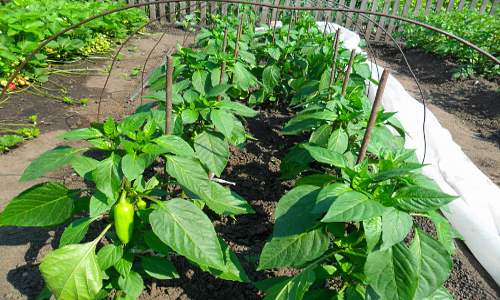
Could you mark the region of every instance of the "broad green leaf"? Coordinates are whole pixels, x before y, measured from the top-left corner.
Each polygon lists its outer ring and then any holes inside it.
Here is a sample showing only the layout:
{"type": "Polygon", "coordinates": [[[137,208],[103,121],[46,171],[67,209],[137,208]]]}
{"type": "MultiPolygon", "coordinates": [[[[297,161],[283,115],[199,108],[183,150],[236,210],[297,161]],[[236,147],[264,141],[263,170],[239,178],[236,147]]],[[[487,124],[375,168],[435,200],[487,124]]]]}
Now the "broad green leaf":
{"type": "Polygon", "coordinates": [[[277,85],[279,84],[281,75],[280,72],[280,68],[275,65],[269,65],[263,70],[262,77],[262,82],[264,87],[268,92],[272,92],[277,85]]]}
{"type": "Polygon", "coordinates": [[[413,219],[408,213],[401,211],[397,209],[392,208],[390,209],[386,209],[386,213],[382,217],[382,239],[383,243],[381,249],[385,249],[404,240],[412,228],[413,224],[413,219]]]}
{"type": "Polygon", "coordinates": [[[210,113],[210,118],[216,129],[220,132],[228,139],[232,138],[231,137],[234,126],[233,118],[232,114],[223,110],[213,109],[212,109],[210,113]]]}
{"type": "Polygon", "coordinates": [[[97,138],[102,137],[103,135],[98,129],[94,128],[80,128],[82,129],[77,129],[70,131],[68,131],[60,135],[59,138],[67,140],[85,140],[97,138]]]}
{"type": "Polygon", "coordinates": [[[39,268],[46,284],[55,297],[60,300],[89,299],[94,299],[102,287],[102,272],[99,266],[95,252],[96,245],[101,237],[91,242],[83,244],[73,244],[65,246],[48,253],[43,259],[39,268]]]}
{"type": "Polygon", "coordinates": [[[217,176],[220,176],[226,165],[228,161],[229,155],[229,146],[225,140],[218,134],[205,131],[197,136],[194,141],[194,147],[197,155],[201,162],[211,171],[217,176]]]}
{"type": "Polygon", "coordinates": [[[124,253],[122,257],[114,264],[114,269],[122,276],[126,276],[131,270],[132,269],[133,263],[134,258],[132,254],[128,253],[124,253]]]}
{"type": "Polygon", "coordinates": [[[199,114],[197,110],[191,109],[187,109],[182,111],[181,116],[182,120],[184,125],[188,124],[192,124],[196,122],[198,120],[199,116],[199,114]]]}
{"type": "Polygon", "coordinates": [[[218,269],[225,269],[225,264],[223,255],[216,233],[210,220],[202,211],[191,202],[181,199],[173,199],[168,201],[161,207],[153,211],[149,217],[153,232],[166,244],[179,254],[198,264],[211,267],[218,269]]]}
{"type": "Polygon", "coordinates": [[[424,212],[437,209],[449,203],[458,197],[453,196],[431,189],[429,189],[418,186],[407,186],[409,187],[404,187],[396,191],[393,197],[398,207],[404,210],[412,212],[424,212]]]}
{"type": "Polygon", "coordinates": [[[194,151],[190,145],[180,137],[175,135],[164,135],[152,141],[159,145],[162,149],[163,153],[171,153],[179,156],[194,157],[194,151]]]}
{"type": "Polygon", "coordinates": [[[415,259],[409,249],[403,243],[399,243],[388,249],[376,251],[369,253],[364,268],[368,284],[380,295],[382,299],[392,300],[409,299],[413,299],[417,286],[417,271],[415,267],[416,263],[415,259]]]}
{"type": "Polygon", "coordinates": [[[167,164],[166,168],[169,175],[174,176],[180,184],[189,189],[195,190],[196,185],[197,181],[204,180],[208,180],[208,175],[198,160],[194,158],[167,155],[167,164]]]}
{"type": "Polygon", "coordinates": [[[303,144],[304,149],[306,149],[313,158],[318,162],[341,168],[345,168],[346,164],[345,160],[342,154],[333,151],[322,147],[314,146],[306,144],[303,144]]]}
{"type": "Polygon", "coordinates": [[[162,257],[153,256],[151,257],[141,257],[141,264],[145,272],[150,276],[157,279],[164,280],[178,278],[180,277],[177,271],[171,261],[166,258],[162,257]]]}
{"type": "Polygon", "coordinates": [[[440,243],[419,229],[416,229],[414,238],[410,247],[410,250],[416,260],[416,269],[418,276],[418,284],[416,293],[414,299],[422,299],[429,296],[442,286],[442,285],[447,279],[452,268],[452,260],[449,253],[446,250],[440,243]]]}
{"type": "Polygon", "coordinates": [[[224,270],[218,270],[211,268],[207,269],[217,277],[222,279],[227,280],[242,282],[250,282],[249,278],[241,264],[236,255],[231,249],[227,243],[225,243],[223,239],[219,238],[220,245],[223,252],[226,265],[224,270]]]}
{"type": "Polygon", "coordinates": [[[116,130],[116,125],[112,117],[110,116],[108,116],[108,117],[104,123],[103,125],[103,129],[106,136],[113,136],[116,130]]]}
{"type": "Polygon", "coordinates": [[[431,219],[435,226],[438,240],[447,251],[450,254],[455,254],[455,249],[454,238],[456,238],[457,234],[448,221],[448,220],[435,211],[432,211],[428,213],[431,219]]]}
{"type": "Polygon", "coordinates": [[[126,178],[130,181],[137,179],[141,175],[143,174],[145,169],[148,165],[148,157],[144,154],[139,155],[136,153],[127,153],[122,159],[121,164],[121,168],[123,173],[126,178]]]}
{"type": "Polygon", "coordinates": [[[79,176],[84,177],[90,172],[94,170],[97,166],[99,162],[99,161],[87,156],[78,155],[73,157],[70,162],[72,167],[79,176]]]}
{"type": "Polygon", "coordinates": [[[254,211],[248,203],[238,195],[230,191],[230,190],[215,182],[206,179],[202,181],[198,181],[192,191],[205,202],[210,209],[220,215],[235,215],[253,213],[254,211]]]}
{"type": "Polygon", "coordinates": [[[315,275],[313,271],[309,269],[307,269],[289,279],[283,282],[279,283],[272,287],[266,290],[266,296],[263,300],[301,300],[309,288],[315,281],[315,275]]]}
{"type": "Polygon", "coordinates": [[[379,242],[382,234],[382,224],[381,217],[373,217],[375,218],[368,219],[363,221],[363,228],[367,245],[367,252],[371,252],[379,242]]]}
{"type": "Polygon", "coordinates": [[[96,188],[104,194],[109,198],[115,199],[117,198],[119,189],[121,184],[121,178],[118,167],[121,158],[116,154],[112,153],[109,157],[104,160],[100,161],[95,170],[91,171],[91,179],[96,183],[96,188]]]}
{"type": "Polygon", "coordinates": [[[329,174],[312,174],[314,175],[310,175],[304,176],[297,180],[295,184],[296,186],[301,185],[313,185],[317,186],[322,187],[333,181],[337,179],[338,178],[334,176],[329,174]]]}
{"type": "Polygon", "coordinates": [[[64,146],[55,148],[44,153],[34,160],[30,164],[25,170],[22,175],[20,179],[21,182],[24,182],[36,179],[44,175],[49,172],[56,170],[70,163],[76,153],[77,153],[83,150],[81,149],[64,146]]]}
{"type": "Polygon", "coordinates": [[[96,191],[91,197],[89,203],[89,213],[90,217],[95,217],[100,215],[111,209],[113,205],[117,200],[117,198],[110,198],[106,196],[106,195],[99,191],[96,191]]]}
{"type": "Polygon", "coordinates": [[[220,108],[226,109],[229,110],[235,114],[241,116],[250,118],[255,117],[258,113],[258,112],[238,102],[226,100],[224,100],[220,102],[220,108]]]}
{"type": "Polygon", "coordinates": [[[136,113],[126,117],[122,120],[118,126],[118,131],[129,136],[130,136],[130,134],[140,129],[150,114],[151,113],[145,112],[141,112],[143,113],[136,113]]]}
{"type": "Polygon", "coordinates": [[[154,251],[166,256],[170,255],[171,249],[164,243],[150,230],[144,233],[143,238],[144,236],[144,241],[148,247],[149,247],[154,251]]]}
{"type": "Polygon", "coordinates": [[[136,272],[132,271],[131,271],[125,276],[120,276],[118,280],[118,284],[121,290],[123,291],[129,296],[133,299],[137,299],[141,294],[143,289],[144,289],[144,283],[142,278],[140,274],[136,272]]]}
{"type": "Polygon", "coordinates": [[[347,150],[348,146],[348,140],[349,138],[347,134],[344,129],[340,128],[337,128],[331,135],[328,141],[328,149],[342,154],[343,153],[347,150]]]}
{"type": "Polygon", "coordinates": [[[255,86],[258,82],[254,75],[249,71],[246,68],[241,62],[238,62],[234,64],[233,75],[233,81],[237,86],[239,88],[246,91],[247,90],[251,87],[255,86]]]}
{"type": "Polygon", "coordinates": [[[115,244],[109,244],[104,246],[98,251],[97,256],[97,260],[102,271],[103,270],[104,271],[116,264],[123,256],[123,247],[114,245],[115,244]]]}
{"type": "Polygon", "coordinates": [[[286,124],[282,131],[284,135],[285,134],[290,135],[299,133],[304,131],[309,130],[321,124],[325,121],[332,121],[336,120],[337,116],[335,112],[327,110],[322,111],[312,112],[308,112],[297,115],[286,123],[286,124]]]}
{"type": "Polygon", "coordinates": [[[63,184],[55,182],[46,182],[34,186],[24,191],[9,202],[0,216],[0,225],[7,226],[29,226],[42,227],[56,225],[63,223],[71,217],[73,212],[74,203],[76,196],[75,191],[67,189],[63,184]]]}
{"type": "Polygon", "coordinates": [[[351,189],[348,185],[340,183],[332,183],[322,188],[317,197],[315,205],[312,211],[316,213],[324,213],[328,211],[331,205],[339,196],[348,191],[351,191],[351,189]]]}
{"type": "Polygon", "coordinates": [[[354,191],[349,191],[342,194],[333,202],[328,211],[321,221],[322,222],[335,222],[358,221],[366,220],[383,214],[385,209],[383,205],[369,198],[364,194],[354,191]]]}
{"type": "Polygon", "coordinates": [[[289,267],[300,267],[306,263],[319,257],[328,249],[330,240],[329,237],[321,227],[313,230],[295,235],[284,237],[275,237],[265,244],[261,254],[258,269],[260,270],[272,268],[289,267]]]}
{"type": "Polygon", "coordinates": [[[228,84],[220,84],[215,86],[208,91],[206,96],[209,97],[214,97],[222,95],[232,86],[228,84]]]}
{"type": "Polygon", "coordinates": [[[376,155],[380,155],[384,151],[396,151],[402,149],[404,145],[404,139],[398,136],[393,135],[387,127],[383,125],[373,127],[372,135],[368,147],[368,151],[376,155]]]}
{"type": "Polygon", "coordinates": [[[325,124],[314,130],[309,139],[309,143],[314,144],[320,146],[326,146],[330,137],[332,128],[330,124],[325,124]]]}
{"type": "Polygon", "coordinates": [[[205,71],[196,71],[193,73],[192,80],[192,84],[195,90],[202,95],[205,95],[208,85],[207,79],[208,73],[205,71]]]}
{"type": "Polygon", "coordinates": [[[281,169],[280,171],[283,178],[287,179],[291,179],[302,172],[308,168],[309,163],[313,162],[315,160],[311,156],[308,151],[307,151],[299,145],[295,145],[297,146],[292,147],[284,157],[281,163],[281,169]]]}
{"type": "MultiPolygon", "coordinates": [[[[421,300],[453,300],[453,296],[448,292],[446,288],[442,287],[441,287],[438,289],[432,294],[430,296],[423,299],[421,300]]],[[[417,298],[414,299],[417,300],[417,298]]]]}
{"type": "Polygon", "coordinates": [[[282,237],[296,235],[308,230],[318,223],[317,218],[321,215],[312,212],[312,208],[314,207],[316,198],[320,189],[316,186],[302,185],[296,187],[288,192],[279,200],[275,213],[275,225],[273,229],[273,237],[282,237]]]}
{"type": "Polygon", "coordinates": [[[71,244],[77,244],[83,240],[88,230],[89,225],[96,219],[85,217],[83,218],[77,219],[71,223],[65,229],[60,239],[59,244],[59,248],[66,245],[71,244]]]}
{"type": "Polygon", "coordinates": [[[354,73],[360,76],[365,79],[370,79],[371,77],[371,71],[369,65],[365,63],[357,63],[353,65],[353,69],[354,73]]]}

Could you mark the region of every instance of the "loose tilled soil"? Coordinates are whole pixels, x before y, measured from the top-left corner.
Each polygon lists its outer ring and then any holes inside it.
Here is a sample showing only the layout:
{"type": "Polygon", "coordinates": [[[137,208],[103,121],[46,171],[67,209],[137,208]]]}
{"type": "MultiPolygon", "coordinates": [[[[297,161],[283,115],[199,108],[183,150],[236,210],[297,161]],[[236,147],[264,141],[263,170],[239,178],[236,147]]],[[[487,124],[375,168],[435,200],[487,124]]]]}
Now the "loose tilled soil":
{"type": "MultiPolygon", "coordinates": [[[[285,107],[274,109],[263,109],[255,119],[248,120],[247,129],[257,140],[250,140],[244,149],[232,148],[230,162],[221,178],[237,183],[233,189],[250,202],[256,214],[240,216],[235,219],[218,217],[210,213],[217,231],[229,244],[236,253],[252,280],[259,280],[279,275],[292,275],[294,270],[267,271],[259,272],[254,271],[262,248],[272,231],[274,209],[279,198],[293,186],[293,181],[282,181],[279,177],[280,161],[294,141],[279,134],[280,128],[292,114],[285,107]]],[[[19,175],[29,162],[41,153],[61,143],[54,138],[62,130],[86,126],[90,121],[95,120],[96,104],[92,102],[88,108],[73,109],[58,102],[24,95],[11,99],[5,110],[0,108],[0,119],[28,116],[36,112],[44,123],[41,137],[27,143],[7,154],[0,156],[0,175],[11,175],[0,177],[0,209],[4,208],[9,199],[27,187],[16,182],[19,175]]],[[[44,285],[37,266],[45,254],[58,244],[62,228],[54,230],[6,227],[0,229],[0,299],[34,299],[44,285]]],[[[173,261],[181,275],[181,279],[159,282],[147,282],[147,288],[141,296],[142,300],[153,299],[261,299],[263,295],[251,285],[219,280],[191,265],[184,258],[174,257],[173,261]]],[[[498,299],[500,295],[498,288],[461,243],[458,243],[458,252],[454,260],[453,272],[445,285],[456,299],[498,299]]],[[[112,113],[117,116],[130,112],[132,102],[123,108],[123,99],[134,93],[135,81],[114,76],[106,94],[109,105],[104,105],[104,114],[112,113]],[[121,92],[113,97],[113,91],[121,92]],[[121,102],[113,103],[113,98],[121,102]]],[[[66,78],[75,97],[96,96],[104,78],[100,76],[66,78]]],[[[152,47],[157,36],[133,41],[141,47],[138,54],[142,56],[142,61],[132,59],[128,64],[125,58],[120,69],[126,73],[144,60],[145,47],[152,47]]],[[[54,178],[64,179],[65,183],[75,187],[82,184],[68,169],[50,175],[54,178]]],[[[455,115],[445,113],[437,117],[445,124],[455,124],[455,115]]],[[[419,223],[427,231],[432,233],[434,229],[431,224],[419,219],[419,223]]],[[[479,120],[474,111],[469,115],[463,112],[463,119],[479,120]]],[[[423,85],[429,92],[435,87],[431,79],[423,85]]],[[[494,178],[493,171],[475,161],[487,174],[494,178]]],[[[169,47],[172,41],[181,37],[173,34],[163,47],[169,47]]],[[[99,229],[98,223],[86,238],[91,239],[99,229]]],[[[452,90],[449,97],[462,97],[463,91],[456,90],[454,95],[452,90]]],[[[492,145],[488,142],[470,138],[472,147],[480,142],[492,145]]],[[[498,155],[498,148],[493,144],[494,151],[483,157],[498,155]]],[[[474,123],[466,123],[470,131],[475,131],[474,123]]],[[[412,92],[412,86],[403,80],[404,86],[412,92]]],[[[488,140],[495,140],[494,136],[485,131],[488,140]]],[[[404,79],[404,72],[395,76],[404,79]]],[[[437,66],[425,65],[432,70],[437,66]]],[[[454,114],[454,106],[448,110],[454,114]]],[[[390,51],[385,48],[378,51],[390,51]]],[[[443,84],[449,81],[443,78],[443,84]]],[[[391,66],[397,66],[394,61],[391,66]]]]}

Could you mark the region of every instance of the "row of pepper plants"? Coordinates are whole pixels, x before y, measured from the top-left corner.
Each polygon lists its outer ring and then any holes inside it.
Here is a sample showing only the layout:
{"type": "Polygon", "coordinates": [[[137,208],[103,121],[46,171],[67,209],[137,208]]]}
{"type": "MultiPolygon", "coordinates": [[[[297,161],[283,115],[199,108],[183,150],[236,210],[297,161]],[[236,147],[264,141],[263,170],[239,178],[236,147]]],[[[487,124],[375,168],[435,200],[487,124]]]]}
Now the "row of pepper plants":
{"type": "Polygon", "coordinates": [[[391,113],[380,111],[369,147],[369,158],[358,164],[355,160],[372,106],[365,94],[368,84],[375,84],[364,55],[356,55],[346,95],[341,94],[342,75],[351,52],[341,47],[334,68],[336,77],[330,80],[333,51],[332,36],[321,33],[310,16],[283,16],[283,26],[255,32],[252,11],[242,7],[244,22],[235,16],[211,16],[213,27],[202,29],[196,38],[196,48],[178,48],[174,55],[172,133],[165,130],[165,66],[157,67],[149,81],[149,91],[145,98],[154,100],[140,106],[135,113],[118,122],[110,117],[104,122],[64,133],[61,139],[85,141],[90,147],[61,146],[44,153],[30,164],[21,177],[21,181],[37,180],[50,172],[68,166],[86,182],[86,188],[71,189],[54,180],[38,184],[15,196],[0,215],[0,226],[50,227],[65,224],[58,248],[46,255],[39,266],[46,285],[42,295],[62,299],[137,299],[144,289],[144,277],[164,280],[180,278],[170,258],[180,256],[220,279],[252,283],[226,241],[218,237],[207,212],[234,217],[255,212],[246,200],[218,182],[229,160],[229,145],[243,147],[250,136],[245,127],[245,119],[255,117],[258,112],[243,103],[254,105],[273,105],[279,101],[293,108],[296,114],[283,128],[283,135],[299,135],[303,141],[293,146],[282,160],[281,171],[284,179],[297,179],[295,187],[284,195],[276,206],[274,231],[261,254],[258,269],[291,268],[298,270],[295,276],[271,278],[254,284],[266,293],[266,299],[445,299],[450,297],[442,285],[451,271],[454,231],[437,210],[455,198],[441,192],[431,180],[420,173],[422,166],[416,159],[414,151],[404,149],[404,130],[391,113]],[[413,215],[431,219],[437,227],[437,240],[418,228],[413,221],[413,215]],[[339,289],[330,288],[333,281],[341,281],[339,289]],[[413,237],[409,246],[405,239],[409,234],[413,237]],[[159,166],[164,172],[154,172],[159,166]]]}

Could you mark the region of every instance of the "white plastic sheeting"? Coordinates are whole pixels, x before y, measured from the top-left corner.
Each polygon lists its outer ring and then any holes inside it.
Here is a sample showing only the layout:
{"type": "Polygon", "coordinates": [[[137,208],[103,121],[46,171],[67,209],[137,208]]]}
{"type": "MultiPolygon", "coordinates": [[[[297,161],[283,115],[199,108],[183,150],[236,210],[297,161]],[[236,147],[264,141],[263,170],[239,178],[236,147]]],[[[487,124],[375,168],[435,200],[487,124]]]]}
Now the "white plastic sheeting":
{"type": "MultiPolygon", "coordinates": [[[[442,211],[454,228],[463,236],[464,241],[476,258],[500,286],[500,188],[491,181],[484,173],[480,171],[453,140],[449,131],[442,127],[437,119],[431,111],[426,108],[426,119],[425,128],[427,149],[425,159],[425,163],[430,165],[423,168],[423,173],[434,180],[445,193],[460,196],[450,204],[442,211]]],[[[405,147],[409,149],[416,149],[417,157],[422,160],[425,146],[423,133],[424,111],[424,106],[416,100],[406,91],[398,80],[390,75],[383,95],[382,104],[386,112],[397,112],[396,116],[407,132],[405,147]]],[[[360,37],[355,33],[339,25],[329,22],[326,26],[326,33],[332,33],[341,27],[341,34],[339,38],[343,43],[344,47],[362,52],[359,47],[360,37]]],[[[372,77],[378,80],[384,68],[372,64],[372,77]]],[[[377,86],[369,85],[369,97],[373,102],[377,86]]],[[[319,28],[325,31],[325,22],[316,22],[319,28]]],[[[277,22],[276,27],[281,27],[281,22],[277,22]]],[[[265,28],[257,28],[258,32],[265,28]]]]}

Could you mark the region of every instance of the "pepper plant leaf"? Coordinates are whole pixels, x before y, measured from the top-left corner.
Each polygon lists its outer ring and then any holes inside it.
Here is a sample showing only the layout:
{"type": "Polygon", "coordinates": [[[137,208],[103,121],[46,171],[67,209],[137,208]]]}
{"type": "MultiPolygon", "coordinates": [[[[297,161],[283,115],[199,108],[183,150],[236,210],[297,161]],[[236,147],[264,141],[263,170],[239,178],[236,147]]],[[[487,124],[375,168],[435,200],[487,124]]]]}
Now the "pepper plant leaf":
{"type": "Polygon", "coordinates": [[[210,171],[214,172],[215,175],[220,176],[226,165],[228,161],[229,155],[229,145],[219,134],[206,131],[197,136],[194,141],[194,147],[197,155],[200,160],[210,171]]]}
{"type": "Polygon", "coordinates": [[[365,195],[359,192],[353,191],[349,191],[342,194],[333,202],[328,211],[321,221],[322,222],[335,222],[358,221],[366,220],[383,214],[385,209],[383,205],[369,198],[365,195]]]}
{"type": "Polygon", "coordinates": [[[74,148],[65,146],[61,146],[47,151],[31,162],[29,166],[25,170],[21,176],[20,181],[24,182],[36,179],[44,175],[49,172],[56,170],[70,163],[77,153],[82,151],[83,149],[74,148]]]}
{"type": "Polygon", "coordinates": [[[425,212],[437,209],[438,208],[449,203],[458,197],[452,196],[439,191],[433,189],[429,189],[414,185],[415,186],[410,186],[404,187],[396,191],[393,197],[398,207],[406,211],[415,212],[425,212]]]}
{"type": "Polygon", "coordinates": [[[200,265],[212,267],[218,269],[225,269],[224,257],[214,228],[209,218],[195,205],[191,202],[183,199],[173,199],[166,202],[160,207],[156,209],[150,214],[149,219],[153,231],[158,237],[162,241],[179,254],[200,265]]]}
{"type": "Polygon", "coordinates": [[[72,216],[76,195],[75,191],[67,189],[63,184],[55,182],[46,182],[34,186],[24,191],[9,202],[4,210],[0,215],[0,225],[7,226],[33,226],[40,227],[51,226],[61,224],[68,220],[72,216]]]}

